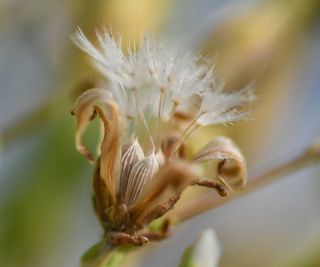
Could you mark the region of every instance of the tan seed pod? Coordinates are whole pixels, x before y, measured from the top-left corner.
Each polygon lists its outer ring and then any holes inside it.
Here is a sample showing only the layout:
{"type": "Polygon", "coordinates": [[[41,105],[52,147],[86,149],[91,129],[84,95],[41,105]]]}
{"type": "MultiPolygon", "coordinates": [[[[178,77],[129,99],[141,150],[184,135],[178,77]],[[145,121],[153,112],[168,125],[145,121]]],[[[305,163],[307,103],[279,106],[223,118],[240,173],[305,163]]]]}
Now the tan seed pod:
{"type": "Polygon", "coordinates": [[[158,163],[156,157],[154,153],[152,153],[152,154],[145,158],[146,159],[141,160],[135,164],[128,178],[128,184],[125,196],[125,198],[124,202],[129,206],[133,205],[135,202],[139,197],[146,184],[150,181],[152,177],[158,170],[158,163]]]}
{"type": "Polygon", "coordinates": [[[133,168],[136,163],[140,161],[144,158],[144,154],[142,149],[138,141],[136,139],[126,150],[122,156],[121,163],[121,171],[119,189],[119,197],[122,201],[124,200],[128,185],[129,178],[133,168]]]}

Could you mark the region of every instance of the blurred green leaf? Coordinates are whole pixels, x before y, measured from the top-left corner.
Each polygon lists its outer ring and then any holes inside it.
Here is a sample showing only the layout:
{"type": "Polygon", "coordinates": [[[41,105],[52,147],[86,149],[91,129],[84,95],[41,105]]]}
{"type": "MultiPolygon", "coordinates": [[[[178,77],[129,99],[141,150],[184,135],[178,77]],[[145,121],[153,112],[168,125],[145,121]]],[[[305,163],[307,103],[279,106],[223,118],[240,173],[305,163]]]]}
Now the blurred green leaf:
{"type": "Polygon", "coordinates": [[[217,239],[215,232],[209,229],[203,232],[196,241],[195,243],[186,249],[182,257],[181,263],[179,267],[217,267],[220,256],[220,246],[217,239]]]}
{"type": "MultiPolygon", "coordinates": [[[[51,111],[49,118],[30,133],[31,137],[39,140],[38,145],[28,152],[22,162],[16,162],[15,176],[13,181],[14,187],[0,205],[1,228],[0,233],[0,266],[42,266],[41,261],[45,259],[46,253],[59,244],[60,235],[66,230],[64,220],[72,217],[72,206],[75,198],[79,198],[83,181],[84,174],[92,172],[87,170],[92,167],[76,151],[74,147],[74,135],[75,121],[69,113],[71,104],[59,100],[51,111]]],[[[93,124],[86,137],[92,147],[95,142],[97,133],[97,123],[93,124]]],[[[90,203],[91,181],[91,176],[86,178],[88,197],[90,203]]],[[[29,136],[25,136],[25,140],[18,140],[28,142],[29,136]]]]}

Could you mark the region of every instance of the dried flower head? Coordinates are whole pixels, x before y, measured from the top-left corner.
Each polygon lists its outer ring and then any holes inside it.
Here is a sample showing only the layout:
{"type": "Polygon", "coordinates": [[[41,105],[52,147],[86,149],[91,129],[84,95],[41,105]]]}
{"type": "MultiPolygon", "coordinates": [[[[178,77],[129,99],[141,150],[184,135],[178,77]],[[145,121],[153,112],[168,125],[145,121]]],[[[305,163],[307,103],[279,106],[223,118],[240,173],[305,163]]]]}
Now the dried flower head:
{"type": "Polygon", "coordinates": [[[93,46],[79,29],[73,38],[75,43],[90,56],[96,68],[107,80],[105,89],[90,89],[79,96],[72,111],[77,120],[76,147],[79,152],[87,157],[90,162],[94,163],[94,158],[88,147],[83,144],[82,135],[88,123],[98,116],[103,125],[104,131],[100,155],[97,161],[94,176],[94,208],[105,231],[105,236],[109,243],[116,245],[125,244],[141,245],[150,240],[157,240],[167,237],[169,233],[169,222],[164,223],[162,232],[149,232],[146,227],[154,220],[162,216],[172,209],[186,187],[196,185],[215,189],[222,197],[227,195],[226,187],[236,190],[243,187],[246,181],[246,165],[244,157],[234,143],[226,137],[216,138],[195,155],[190,157],[186,157],[187,144],[186,137],[199,127],[238,120],[244,116],[241,107],[253,98],[249,88],[227,95],[216,84],[211,67],[201,62],[201,58],[167,42],[154,42],[147,35],[141,40],[139,50],[134,47],[124,52],[120,36],[117,42],[109,32],[97,32],[98,47],[93,46]],[[201,177],[193,166],[212,161],[213,179],[201,177]]]}

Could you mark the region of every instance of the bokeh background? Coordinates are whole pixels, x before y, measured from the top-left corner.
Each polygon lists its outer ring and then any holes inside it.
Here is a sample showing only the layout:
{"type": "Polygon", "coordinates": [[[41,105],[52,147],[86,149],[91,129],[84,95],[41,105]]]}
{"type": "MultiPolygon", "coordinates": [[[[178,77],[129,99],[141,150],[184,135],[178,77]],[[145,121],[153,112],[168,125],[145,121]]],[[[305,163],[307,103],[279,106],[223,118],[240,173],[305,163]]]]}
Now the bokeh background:
{"type": "MultiPolygon", "coordinates": [[[[74,120],[69,114],[72,103],[81,90],[95,85],[100,78],[91,68],[85,56],[69,40],[77,25],[93,40],[94,29],[112,26],[113,31],[122,33],[126,41],[135,38],[147,31],[159,37],[167,36],[216,61],[216,73],[219,79],[226,82],[226,90],[237,90],[254,81],[257,98],[254,109],[248,120],[228,127],[216,127],[210,130],[214,134],[225,134],[236,140],[247,158],[250,174],[259,173],[292,159],[307,147],[320,132],[320,2],[315,0],[118,0],[68,1],[30,0],[0,0],[0,213],[0,267],[35,267],[78,266],[81,254],[100,238],[101,230],[91,207],[91,175],[93,167],[88,165],[85,159],[76,153],[74,146],[74,120]]],[[[223,250],[220,267],[235,266],[320,266],[320,166],[305,169],[180,225],[171,239],[147,247],[131,255],[126,265],[148,267],[177,266],[183,251],[204,228],[215,228],[223,250]]],[[[96,127],[92,127],[86,137],[89,143],[94,144],[96,137],[96,127]]]]}

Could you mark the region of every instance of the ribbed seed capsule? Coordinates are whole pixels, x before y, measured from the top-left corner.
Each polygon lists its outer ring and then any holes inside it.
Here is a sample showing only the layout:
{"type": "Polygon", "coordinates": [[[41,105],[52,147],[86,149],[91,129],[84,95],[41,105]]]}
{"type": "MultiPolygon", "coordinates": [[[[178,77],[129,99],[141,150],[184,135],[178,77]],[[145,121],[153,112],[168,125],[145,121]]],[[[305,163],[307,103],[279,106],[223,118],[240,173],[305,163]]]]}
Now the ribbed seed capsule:
{"type": "Polygon", "coordinates": [[[125,200],[124,202],[129,206],[133,205],[137,199],[140,195],[143,189],[145,184],[149,182],[154,174],[154,173],[158,171],[158,163],[156,159],[156,157],[154,153],[152,153],[152,154],[135,164],[135,165],[132,170],[128,179],[128,184],[125,196],[125,200]]]}
{"type": "Polygon", "coordinates": [[[144,158],[144,154],[142,149],[138,141],[136,139],[124,153],[121,160],[121,172],[120,181],[119,192],[119,196],[122,201],[124,200],[128,185],[128,181],[133,168],[136,163],[140,161],[144,158]]]}

